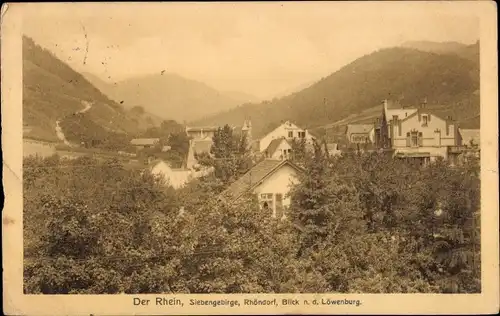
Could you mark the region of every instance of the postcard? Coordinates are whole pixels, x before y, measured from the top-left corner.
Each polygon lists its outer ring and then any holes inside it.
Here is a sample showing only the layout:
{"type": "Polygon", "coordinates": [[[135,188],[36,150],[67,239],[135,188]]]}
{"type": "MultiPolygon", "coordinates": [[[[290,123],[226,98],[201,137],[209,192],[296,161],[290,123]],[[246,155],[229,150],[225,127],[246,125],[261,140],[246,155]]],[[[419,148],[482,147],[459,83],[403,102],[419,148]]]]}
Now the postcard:
{"type": "Polygon", "coordinates": [[[498,102],[496,4],[488,1],[282,2],[6,3],[1,10],[2,139],[4,204],[3,213],[3,302],[6,315],[398,314],[485,314],[499,311],[498,102]]]}

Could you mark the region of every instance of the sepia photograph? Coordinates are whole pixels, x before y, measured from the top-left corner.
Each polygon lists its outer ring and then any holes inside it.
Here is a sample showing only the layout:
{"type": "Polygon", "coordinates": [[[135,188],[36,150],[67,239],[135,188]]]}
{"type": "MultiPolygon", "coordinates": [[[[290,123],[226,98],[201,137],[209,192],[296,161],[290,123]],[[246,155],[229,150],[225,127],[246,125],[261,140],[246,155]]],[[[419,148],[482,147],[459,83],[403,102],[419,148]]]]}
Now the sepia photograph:
{"type": "MultiPolygon", "coordinates": [[[[486,27],[476,11],[419,10],[397,4],[377,13],[357,3],[311,2],[215,3],[104,4],[27,4],[18,26],[19,116],[8,116],[22,124],[22,149],[19,144],[20,225],[22,260],[22,295],[35,296],[93,294],[118,294],[128,298],[130,308],[143,305],[207,307],[280,307],[294,306],[305,313],[309,303],[294,295],[322,293],[316,305],[361,306],[366,294],[484,294],[484,218],[493,223],[498,217],[498,191],[489,194],[488,215],[484,211],[484,186],[498,189],[497,182],[484,181],[484,159],[489,159],[491,168],[498,168],[497,148],[496,99],[483,87],[484,45],[497,45],[481,36],[486,27]],[[221,300],[185,296],[194,294],[225,294],[221,300]],[[226,294],[254,294],[238,299],[226,294]],[[266,294],[290,294],[277,298],[266,294]]],[[[6,106],[2,94],[2,117],[6,106]]]]}

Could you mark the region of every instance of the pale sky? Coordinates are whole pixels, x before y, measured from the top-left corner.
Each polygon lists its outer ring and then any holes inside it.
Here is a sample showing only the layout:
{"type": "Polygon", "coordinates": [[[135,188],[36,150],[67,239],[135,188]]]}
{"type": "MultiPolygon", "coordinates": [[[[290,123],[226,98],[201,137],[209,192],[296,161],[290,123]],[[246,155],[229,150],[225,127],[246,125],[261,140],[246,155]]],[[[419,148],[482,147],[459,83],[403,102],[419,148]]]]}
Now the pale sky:
{"type": "Polygon", "coordinates": [[[467,10],[453,10],[437,2],[432,9],[424,3],[403,4],[392,2],[383,6],[366,3],[311,2],[303,3],[198,3],[53,4],[39,5],[24,17],[24,32],[78,71],[92,73],[111,82],[142,74],[158,73],[164,70],[205,83],[222,91],[241,91],[265,98],[322,78],[357,58],[381,48],[395,46],[407,41],[425,40],[434,41],[456,41],[472,45],[478,38],[479,30],[478,20],[467,10]]]}

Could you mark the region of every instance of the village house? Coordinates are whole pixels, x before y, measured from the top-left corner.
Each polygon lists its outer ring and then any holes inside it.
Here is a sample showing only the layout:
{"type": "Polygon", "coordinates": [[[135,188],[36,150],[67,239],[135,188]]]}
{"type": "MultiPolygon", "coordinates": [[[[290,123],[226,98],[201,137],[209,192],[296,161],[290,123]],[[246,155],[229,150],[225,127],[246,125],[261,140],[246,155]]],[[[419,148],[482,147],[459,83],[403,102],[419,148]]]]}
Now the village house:
{"type": "Polygon", "coordinates": [[[222,196],[229,199],[235,203],[246,193],[251,193],[256,194],[262,210],[266,211],[273,217],[282,219],[286,217],[286,210],[289,208],[291,201],[289,193],[293,185],[298,183],[298,175],[304,171],[292,162],[288,160],[264,159],[253,167],[240,178],[233,183],[223,192],[222,196]]]}
{"type": "Polygon", "coordinates": [[[346,136],[348,143],[353,144],[361,144],[374,143],[375,133],[375,126],[371,124],[348,124],[346,128],[346,136]]]}
{"type": "MultiPolygon", "coordinates": [[[[187,169],[197,168],[198,163],[195,156],[204,153],[210,153],[213,142],[213,137],[218,129],[218,127],[190,127],[186,128],[186,132],[189,138],[189,150],[187,160],[187,169]]],[[[252,144],[252,128],[250,120],[245,120],[243,125],[241,128],[241,137],[246,136],[247,145],[249,149],[252,144]]],[[[233,131],[237,129],[234,126],[233,131]]]]}
{"type": "Polygon", "coordinates": [[[308,130],[301,128],[294,124],[289,121],[286,121],[269,133],[260,139],[259,144],[259,152],[264,153],[269,146],[272,141],[276,139],[282,139],[284,138],[290,141],[294,139],[305,139],[306,143],[310,144],[314,138],[308,130]]]}
{"type": "Polygon", "coordinates": [[[455,165],[466,162],[470,156],[479,158],[480,154],[480,129],[466,129],[458,128],[457,139],[457,146],[450,146],[448,149],[448,154],[451,164],[455,165]]]}
{"type": "Polygon", "coordinates": [[[291,158],[292,147],[288,140],[285,138],[279,138],[277,139],[273,139],[270,143],[269,145],[264,152],[265,158],[268,158],[280,160],[287,159],[291,158]]]}
{"type": "Polygon", "coordinates": [[[189,140],[189,148],[186,162],[186,166],[188,169],[192,169],[197,167],[198,166],[198,162],[196,158],[196,156],[202,154],[202,153],[206,153],[210,154],[210,152],[213,142],[211,138],[209,139],[193,139],[189,140]]]}
{"type": "Polygon", "coordinates": [[[457,126],[452,120],[450,116],[444,119],[439,116],[432,110],[427,109],[426,105],[424,104],[418,108],[403,108],[399,106],[389,105],[387,101],[384,102],[381,118],[376,124],[375,129],[375,142],[378,147],[382,149],[392,151],[395,157],[406,158],[420,161],[424,164],[435,160],[438,156],[447,159],[449,148],[457,145],[457,137],[458,131],[457,126]]]}
{"type": "Polygon", "coordinates": [[[136,139],[132,139],[130,143],[132,145],[138,150],[141,150],[147,148],[151,148],[159,145],[160,139],[158,138],[138,138],[136,139]]]}
{"type": "Polygon", "coordinates": [[[167,186],[169,185],[176,189],[181,188],[194,179],[202,177],[207,175],[213,172],[213,168],[204,168],[198,171],[190,169],[182,168],[172,168],[169,163],[163,160],[155,160],[150,163],[149,170],[153,175],[160,176],[165,182],[163,183],[167,186]]]}
{"type": "Polygon", "coordinates": [[[460,146],[471,148],[479,148],[480,144],[480,130],[478,129],[468,129],[458,128],[458,134],[457,145],[460,146]]]}
{"type": "Polygon", "coordinates": [[[193,140],[196,140],[211,139],[214,135],[218,128],[217,126],[208,126],[204,127],[186,127],[186,133],[189,138],[193,140]]]}

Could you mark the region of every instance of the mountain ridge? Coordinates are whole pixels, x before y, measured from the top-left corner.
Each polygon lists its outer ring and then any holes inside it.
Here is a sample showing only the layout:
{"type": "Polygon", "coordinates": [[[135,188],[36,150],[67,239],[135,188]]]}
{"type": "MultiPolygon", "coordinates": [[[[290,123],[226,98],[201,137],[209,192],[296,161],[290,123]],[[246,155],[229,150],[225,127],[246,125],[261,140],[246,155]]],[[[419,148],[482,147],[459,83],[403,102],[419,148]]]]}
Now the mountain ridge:
{"type": "MultiPolygon", "coordinates": [[[[72,119],[76,114],[85,118],[85,122],[102,131],[101,139],[115,134],[128,135],[133,135],[140,131],[140,126],[154,126],[154,122],[150,122],[124,110],[122,106],[110,99],[94,86],[81,74],[59,59],[50,51],[37,44],[29,37],[23,36],[22,48],[23,72],[23,124],[29,127],[29,131],[24,137],[30,137],[46,141],[59,142],[57,122],[61,120],[61,127],[67,126],[66,121],[72,119]],[[85,102],[93,105],[87,111],[80,113],[85,107],[85,102]]],[[[89,135],[93,133],[88,126],[78,126],[80,133],[89,135]]],[[[79,144],[80,140],[74,138],[71,140],[79,144]]]]}
{"type": "Polygon", "coordinates": [[[174,119],[178,121],[191,121],[227,109],[234,107],[246,102],[258,99],[246,93],[237,91],[222,92],[201,81],[186,78],[176,73],[162,71],[158,73],[140,75],[117,81],[113,83],[106,82],[95,75],[87,74],[87,78],[95,83],[105,95],[127,107],[139,106],[151,113],[164,119],[174,119]]]}
{"type": "MultiPolygon", "coordinates": [[[[476,115],[479,111],[479,60],[460,57],[460,53],[446,53],[426,52],[413,48],[393,47],[379,50],[361,57],[304,89],[273,101],[268,101],[257,104],[246,104],[231,110],[226,111],[197,122],[202,125],[236,124],[251,118],[255,136],[262,136],[285,120],[291,120],[305,128],[314,129],[344,119],[350,115],[362,112],[380,104],[383,99],[395,99],[407,106],[418,105],[426,97],[430,105],[443,105],[460,109],[457,120],[476,115]]],[[[479,43],[469,46],[463,44],[462,49],[479,51],[479,43]]]]}

